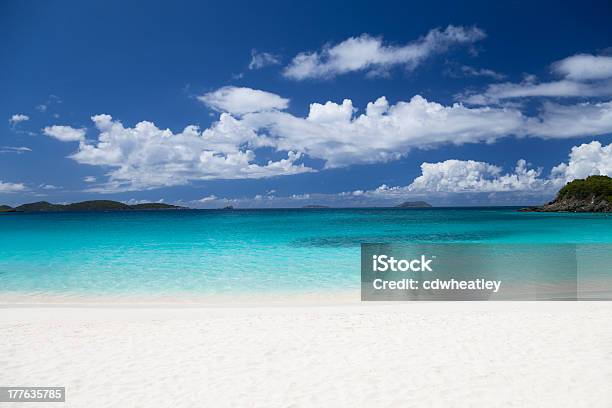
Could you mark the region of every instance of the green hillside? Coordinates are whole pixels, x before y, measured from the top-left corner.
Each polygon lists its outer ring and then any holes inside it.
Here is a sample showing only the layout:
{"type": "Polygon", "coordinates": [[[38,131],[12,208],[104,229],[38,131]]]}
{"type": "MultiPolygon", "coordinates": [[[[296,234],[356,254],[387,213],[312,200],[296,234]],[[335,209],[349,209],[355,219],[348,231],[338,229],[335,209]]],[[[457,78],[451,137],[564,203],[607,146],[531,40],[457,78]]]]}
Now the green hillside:
{"type": "Polygon", "coordinates": [[[557,200],[570,199],[585,199],[589,198],[604,199],[612,203],[612,177],[597,175],[599,176],[590,176],[585,179],[576,179],[569,183],[560,190],[557,197],[557,200]]]}

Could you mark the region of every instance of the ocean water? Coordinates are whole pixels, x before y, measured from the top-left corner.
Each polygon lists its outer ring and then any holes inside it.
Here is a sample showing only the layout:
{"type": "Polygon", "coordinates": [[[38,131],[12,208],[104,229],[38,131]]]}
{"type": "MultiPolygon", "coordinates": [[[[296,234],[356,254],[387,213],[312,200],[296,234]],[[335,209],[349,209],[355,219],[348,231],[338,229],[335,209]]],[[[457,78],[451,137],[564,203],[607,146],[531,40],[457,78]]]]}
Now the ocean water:
{"type": "Polygon", "coordinates": [[[431,209],[331,209],[239,210],[231,211],[209,210],[88,213],[0,214],[0,293],[105,295],[110,294],[158,294],[179,295],[183,293],[210,294],[267,293],[289,291],[319,292],[360,288],[360,243],[528,243],[612,244],[612,216],[604,214],[520,213],[514,208],[436,208],[431,209]]]}

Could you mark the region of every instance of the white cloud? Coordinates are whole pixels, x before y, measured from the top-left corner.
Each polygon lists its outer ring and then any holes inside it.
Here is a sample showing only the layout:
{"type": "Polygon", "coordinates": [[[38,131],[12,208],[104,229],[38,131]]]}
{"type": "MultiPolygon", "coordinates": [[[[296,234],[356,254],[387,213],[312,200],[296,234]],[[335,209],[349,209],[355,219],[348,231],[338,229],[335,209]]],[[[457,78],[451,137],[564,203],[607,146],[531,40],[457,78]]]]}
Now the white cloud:
{"type": "Polygon", "coordinates": [[[604,147],[598,140],[578,146],[574,146],[571,150],[568,161],[553,167],[548,177],[543,177],[541,168],[536,169],[530,168],[525,160],[518,160],[514,172],[504,173],[501,167],[484,162],[469,160],[450,160],[434,163],[421,163],[421,175],[414,179],[412,183],[405,187],[390,187],[383,185],[377,189],[359,194],[374,196],[406,195],[412,193],[423,193],[433,197],[437,194],[522,192],[530,194],[551,195],[568,182],[577,179],[582,179],[592,175],[603,175],[612,176],[612,143],[604,147]]]}
{"type": "Polygon", "coordinates": [[[563,184],[572,180],[585,178],[591,175],[603,175],[612,176],[612,143],[604,147],[598,140],[578,146],[574,146],[571,150],[568,163],[562,163],[551,170],[551,178],[559,181],[559,183],[563,184]]]}
{"type": "Polygon", "coordinates": [[[56,190],[62,188],[51,184],[41,184],[38,186],[40,189],[47,190],[56,190]]]}
{"type": "MultiPolygon", "coordinates": [[[[337,123],[347,122],[351,121],[353,114],[358,110],[353,107],[352,101],[348,99],[344,99],[341,105],[328,101],[324,104],[314,103],[310,104],[310,108],[307,120],[313,123],[325,124],[326,123],[332,124],[337,123]]],[[[388,105],[385,98],[379,103],[382,105],[388,105]]],[[[382,113],[384,108],[380,108],[382,113]]]]}
{"type": "Polygon", "coordinates": [[[59,140],[64,142],[79,141],[83,141],[85,138],[86,129],[79,129],[68,126],[55,125],[53,126],[48,126],[43,129],[43,133],[48,136],[53,137],[59,140]]]}
{"type": "Polygon", "coordinates": [[[30,117],[24,114],[13,114],[9,119],[8,121],[11,126],[14,126],[22,122],[27,121],[31,118],[30,117]]]}
{"type": "Polygon", "coordinates": [[[427,35],[411,43],[402,46],[384,45],[382,39],[365,34],[358,37],[351,37],[335,45],[327,45],[319,52],[305,52],[298,54],[284,70],[284,76],[297,80],[302,80],[310,78],[329,78],[346,73],[358,71],[366,71],[370,74],[378,74],[383,73],[395,66],[401,65],[409,69],[413,69],[432,55],[443,52],[453,45],[470,44],[482,39],[487,35],[480,29],[475,27],[469,28],[449,25],[445,30],[435,29],[429,31],[427,35]]]}
{"type": "Polygon", "coordinates": [[[608,96],[612,95],[612,82],[608,81],[604,83],[583,83],[563,79],[559,81],[539,83],[529,80],[518,83],[502,83],[489,85],[484,94],[459,95],[460,99],[467,103],[478,105],[496,104],[503,100],[510,99],[534,97],[589,97],[608,96]]]}
{"type": "Polygon", "coordinates": [[[87,183],[92,183],[97,181],[97,178],[93,176],[87,176],[83,178],[83,181],[87,183]]]}
{"type": "Polygon", "coordinates": [[[407,188],[408,192],[447,193],[475,193],[521,191],[540,191],[548,187],[546,181],[539,178],[542,169],[528,169],[526,161],[518,160],[514,173],[503,174],[500,167],[484,162],[469,160],[465,161],[459,160],[447,160],[439,163],[422,163],[421,168],[422,174],[413,181],[407,188]]]}
{"type": "Polygon", "coordinates": [[[251,128],[268,135],[270,144],[284,150],[297,150],[315,158],[324,160],[327,168],[388,161],[396,159],[416,148],[431,148],[443,144],[455,144],[491,142],[499,138],[513,135],[549,138],[563,138],[612,133],[612,103],[565,105],[546,104],[538,115],[532,117],[524,116],[518,109],[489,107],[471,108],[458,103],[448,106],[429,101],[417,95],[407,102],[400,101],[392,105],[383,97],[367,104],[365,112],[357,116],[351,100],[345,99],[341,105],[333,102],[311,104],[308,116],[304,118],[277,111],[245,115],[241,122],[251,128]]]}
{"type": "Polygon", "coordinates": [[[33,150],[27,147],[20,147],[4,146],[0,146],[0,153],[14,153],[19,154],[32,151],[33,150]]]}
{"type": "Polygon", "coordinates": [[[255,70],[263,68],[267,66],[273,65],[277,65],[281,64],[280,58],[278,56],[271,53],[263,52],[257,52],[254,48],[251,52],[251,60],[248,67],[251,70],[255,70]]]}
{"type": "Polygon", "coordinates": [[[285,112],[273,111],[245,115],[241,122],[261,132],[266,132],[274,145],[281,150],[293,149],[326,161],[326,167],[339,167],[353,164],[381,162],[397,159],[413,148],[426,148],[445,143],[458,144],[483,141],[491,141],[496,138],[520,132],[526,120],[519,111],[502,108],[469,108],[459,104],[448,106],[429,101],[418,95],[407,102],[398,102],[391,106],[384,96],[368,104],[365,113],[357,116],[351,100],[345,99],[341,105],[330,101],[324,104],[312,103],[307,118],[298,117],[285,112]]]}
{"type": "Polygon", "coordinates": [[[16,183],[4,182],[0,179],[0,193],[10,193],[21,192],[27,190],[26,186],[24,184],[20,183],[16,183]]]}
{"type": "Polygon", "coordinates": [[[153,123],[144,121],[137,124],[132,128],[125,126],[108,115],[96,115],[91,118],[99,132],[97,142],[80,142],[78,151],[69,157],[80,163],[108,167],[112,169],[108,174],[109,180],[103,185],[92,188],[91,191],[105,192],[148,189],[152,188],[186,184],[194,180],[262,178],[308,172],[313,170],[297,162],[303,157],[300,153],[288,151],[286,158],[261,164],[256,163],[254,148],[266,146],[267,141],[225,112],[213,126],[201,132],[194,126],[188,126],[181,132],[176,134],[168,129],[159,129],[153,123]]]}
{"type": "Polygon", "coordinates": [[[605,175],[612,176],[612,144],[603,147],[599,141],[572,147],[568,162],[553,167],[548,177],[543,176],[542,168],[533,168],[524,160],[519,160],[512,172],[506,172],[498,165],[472,160],[448,160],[436,163],[421,163],[421,175],[405,186],[389,186],[384,184],[374,189],[368,190],[361,189],[330,194],[314,193],[295,194],[288,196],[279,196],[259,194],[252,197],[230,198],[222,198],[212,195],[192,202],[194,206],[213,208],[230,204],[242,208],[273,207],[297,207],[309,204],[321,204],[336,207],[393,206],[408,200],[423,200],[444,205],[479,205],[486,204],[529,205],[551,199],[563,184],[577,178],[584,178],[590,175],[605,175]]]}
{"type": "Polygon", "coordinates": [[[237,115],[242,115],[247,113],[265,111],[275,109],[286,109],[289,104],[289,99],[283,98],[276,94],[264,91],[243,87],[226,86],[217,90],[198,97],[199,100],[215,110],[230,113],[237,115]]]}
{"type": "Polygon", "coordinates": [[[612,133],[612,101],[601,103],[581,103],[573,105],[562,105],[550,103],[545,103],[538,117],[531,118],[527,121],[525,129],[526,134],[547,138],[566,138],[602,135],[612,133]]]}
{"type": "Polygon", "coordinates": [[[334,205],[343,201],[348,203],[348,200],[339,200],[342,196],[335,194],[311,194],[307,193],[301,194],[294,194],[287,196],[279,196],[271,195],[269,192],[265,194],[258,194],[248,197],[239,197],[235,198],[221,197],[214,195],[210,195],[201,199],[191,201],[188,206],[198,208],[218,208],[231,205],[237,208],[285,208],[300,207],[310,204],[325,203],[334,205]]]}
{"type": "Polygon", "coordinates": [[[612,96],[612,57],[578,54],[552,64],[552,72],[564,77],[556,81],[544,82],[538,82],[534,76],[528,76],[520,83],[507,82],[489,85],[483,93],[473,93],[461,94],[456,97],[467,103],[478,105],[495,104],[508,99],[536,97],[601,97],[612,96]]]}
{"type": "Polygon", "coordinates": [[[135,205],[149,203],[163,203],[164,201],[164,199],[162,198],[155,201],[151,200],[142,199],[138,200],[133,198],[126,201],[123,201],[124,204],[131,205],[135,205]]]}
{"type": "MultiPolygon", "coordinates": [[[[594,136],[612,133],[612,102],[561,105],[546,103],[536,116],[526,116],[518,108],[502,107],[471,107],[460,104],[442,105],[417,95],[409,100],[390,104],[384,96],[369,104],[360,115],[349,98],[341,102],[312,103],[307,116],[297,116],[282,110],[284,103],[258,112],[250,108],[237,109],[235,103],[219,104],[217,108],[239,111],[240,115],[222,112],[218,121],[203,131],[192,125],[178,133],[158,128],[152,123],[144,121],[128,128],[107,115],[92,116],[92,120],[99,132],[97,140],[84,140],[85,131],[64,126],[45,128],[47,134],[63,135],[64,139],[80,141],[78,151],[69,157],[80,163],[108,168],[107,181],[92,187],[90,191],[138,190],[185,184],[197,180],[263,178],[317,171],[301,163],[303,155],[320,160],[323,168],[334,168],[360,164],[378,163],[398,159],[412,150],[433,148],[443,144],[488,143],[507,136],[553,138],[594,136]],[[261,148],[267,148],[286,157],[263,163],[259,154],[261,148]]],[[[249,90],[258,93],[279,96],[262,91],[249,90]]],[[[224,94],[224,88],[211,94],[224,94]]]]}
{"type": "Polygon", "coordinates": [[[506,76],[490,69],[480,68],[475,68],[467,65],[463,65],[460,70],[462,74],[466,76],[479,77],[487,77],[491,78],[495,80],[503,80],[506,76]]]}
{"type": "Polygon", "coordinates": [[[218,200],[218,197],[214,195],[210,195],[205,197],[204,197],[198,200],[196,200],[200,203],[206,203],[218,200]]]}
{"type": "Polygon", "coordinates": [[[309,194],[294,194],[289,197],[293,200],[309,200],[311,197],[311,195],[309,194]]]}
{"type": "Polygon", "coordinates": [[[598,56],[587,54],[578,54],[559,61],[553,64],[553,71],[569,79],[579,81],[612,78],[612,56],[598,56]]]}

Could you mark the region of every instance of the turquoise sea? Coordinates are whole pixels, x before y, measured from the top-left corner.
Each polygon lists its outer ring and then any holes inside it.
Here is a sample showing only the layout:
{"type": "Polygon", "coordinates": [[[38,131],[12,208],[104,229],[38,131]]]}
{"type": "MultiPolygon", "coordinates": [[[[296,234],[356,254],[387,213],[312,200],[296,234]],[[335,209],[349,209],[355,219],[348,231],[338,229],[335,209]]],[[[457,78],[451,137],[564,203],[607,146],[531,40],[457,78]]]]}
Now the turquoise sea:
{"type": "Polygon", "coordinates": [[[105,295],[110,294],[227,294],[293,291],[317,292],[360,288],[360,243],[553,243],[612,244],[612,216],[605,214],[521,213],[514,208],[491,208],[370,209],[196,210],[89,213],[0,213],[0,293],[105,295]]]}

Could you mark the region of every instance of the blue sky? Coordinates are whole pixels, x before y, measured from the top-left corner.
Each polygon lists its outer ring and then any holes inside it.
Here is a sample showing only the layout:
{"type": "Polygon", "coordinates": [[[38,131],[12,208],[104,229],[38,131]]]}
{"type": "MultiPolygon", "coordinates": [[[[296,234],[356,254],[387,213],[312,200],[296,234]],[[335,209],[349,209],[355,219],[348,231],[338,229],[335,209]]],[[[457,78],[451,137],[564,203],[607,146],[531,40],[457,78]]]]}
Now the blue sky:
{"type": "Polygon", "coordinates": [[[231,204],[241,207],[283,207],[319,203],[342,206],[389,205],[408,199],[424,199],[438,205],[529,204],[548,200],[564,182],[591,174],[612,174],[612,7],[609,2],[502,2],[419,2],[415,3],[327,2],[228,2],[166,2],[160,5],[149,2],[4,1],[0,6],[0,119],[0,203],[13,204],[41,200],[63,202],[97,198],[175,202],[195,207],[215,207],[231,204]]]}

